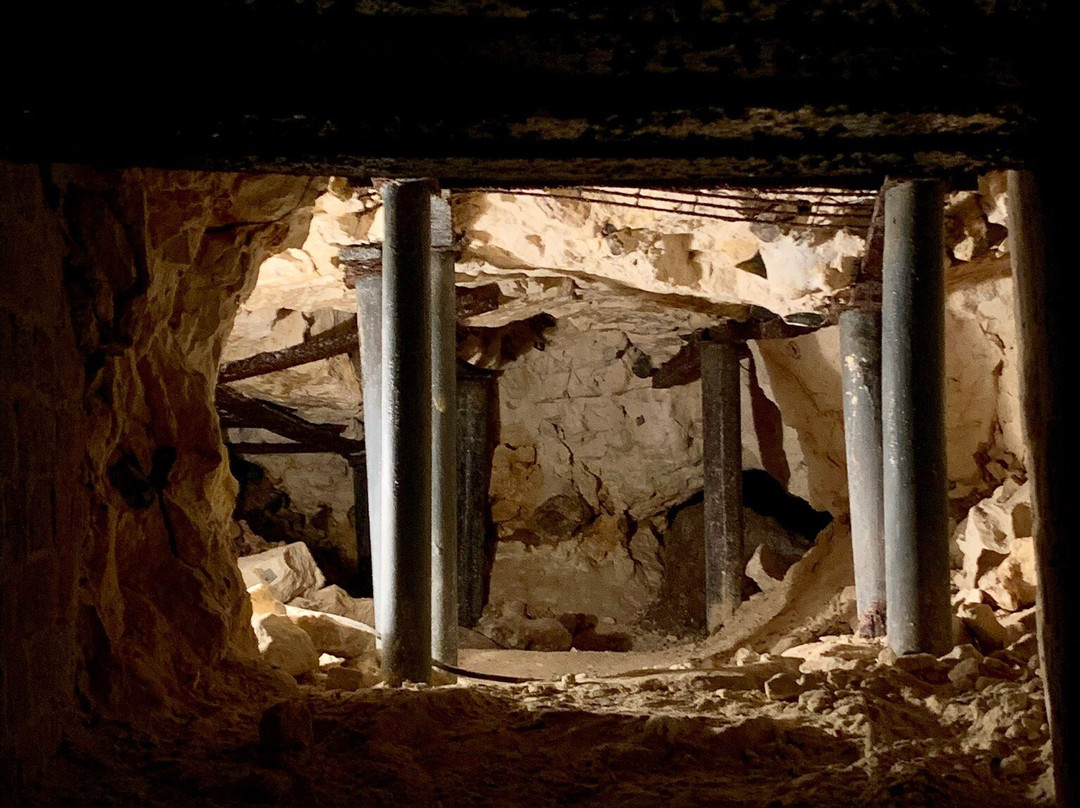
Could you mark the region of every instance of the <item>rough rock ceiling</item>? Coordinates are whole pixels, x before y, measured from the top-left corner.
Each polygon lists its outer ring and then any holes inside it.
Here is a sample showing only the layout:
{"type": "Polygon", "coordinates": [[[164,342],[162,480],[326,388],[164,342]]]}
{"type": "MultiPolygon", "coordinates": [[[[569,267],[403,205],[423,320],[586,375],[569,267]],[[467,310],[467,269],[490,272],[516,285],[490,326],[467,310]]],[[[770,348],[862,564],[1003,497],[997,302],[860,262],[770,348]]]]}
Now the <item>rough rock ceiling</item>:
{"type": "Polygon", "coordinates": [[[883,175],[967,174],[1023,163],[1033,143],[1038,93],[1049,75],[1043,31],[1048,3],[1029,0],[952,2],[947,13],[925,0],[795,2],[791,0],[584,3],[500,2],[237,2],[187,3],[161,7],[152,19],[130,14],[119,20],[95,5],[67,9],[59,27],[48,4],[28,10],[27,30],[48,31],[49,75],[68,75],[78,83],[65,89],[26,72],[42,55],[37,38],[22,38],[0,56],[8,75],[21,76],[0,102],[0,156],[12,159],[372,176],[434,175],[450,186],[483,182],[701,185],[725,181],[761,183],[825,179],[875,188],[883,175]],[[147,92],[118,92],[119,79],[138,71],[147,92]]]}

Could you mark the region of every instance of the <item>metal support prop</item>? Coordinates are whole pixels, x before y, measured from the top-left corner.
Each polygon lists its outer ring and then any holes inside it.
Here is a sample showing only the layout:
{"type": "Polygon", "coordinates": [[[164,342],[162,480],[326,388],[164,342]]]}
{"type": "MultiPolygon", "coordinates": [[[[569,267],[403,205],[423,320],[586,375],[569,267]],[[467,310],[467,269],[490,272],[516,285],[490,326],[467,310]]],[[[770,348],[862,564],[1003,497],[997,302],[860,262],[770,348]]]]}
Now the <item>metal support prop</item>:
{"type": "Polygon", "coordinates": [[[704,531],[706,566],[706,614],[708,631],[713,632],[728,621],[740,604],[743,572],[743,529],[741,402],[739,351],[734,342],[701,342],[702,403],[704,440],[704,531]]]}
{"type": "Polygon", "coordinates": [[[886,190],[883,264],[882,345],[882,375],[886,564],[887,630],[889,646],[898,654],[925,652],[940,656],[952,646],[944,405],[944,351],[943,188],[939,182],[922,180],[901,182],[886,190]]]}
{"type": "Polygon", "coordinates": [[[430,287],[430,222],[431,182],[420,180],[391,180],[382,185],[385,219],[383,266],[382,373],[382,495],[383,585],[386,604],[382,654],[382,669],[389,684],[397,685],[404,681],[431,683],[431,521],[432,419],[430,287]]]}
{"type": "Polygon", "coordinates": [[[386,597],[383,585],[382,561],[383,557],[383,541],[381,511],[382,415],[382,318],[383,281],[381,273],[365,273],[357,278],[356,285],[360,339],[360,358],[364,421],[368,519],[372,565],[372,583],[376,628],[379,633],[378,646],[382,645],[381,635],[385,632],[386,597]]]}
{"type": "Polygon", "coordinates": [[[1036,172],[1009,172],[1008,181],[1010,253],[1013,267],[1021,373],[1021,391],[1032,493],[1033,525],[1038,583],[1038,633],[1052,748],[1056,801],[1060,807],[1080,804],[1080,791],[1075,780],[1078,739],[1076,680],[1078,675],[1076,629],[1078,616],[1077,599],[1067,590],[1077,568],[1072,489],[1077,402],[1072,353],[1065,347],[1071,344],[1072,246],[1071,198],[1075,189],[1071,173],[1058,165],[1036,172]]]}
{"type": "Polygon", "coordinates": [[[371,534],[369,518],[367,476],[366,467],[366,456],[353,455],[346,458],[352,472],[354,500],[354,528],[357,546],[357,568],[355,581],[359,582],[360,594],[365,594],[363,590],[367,583],[372,580],[373,562],[370,538],[371,534]]]}
{"type": "Polygon", "coordinates": [[[881,313],[879,307],[866,306],[843,311],[840,316],[841,362],[847,469],[857,604],[860,636],[879,637],[886,633],[886,590],[881,395],[881,313]]]}
{"type": "Polygon", "coordinates": [[[457,382],[457,454],[458,506],[457,517],[458,533],[458,619],[461,626],[473,627],[479,619],[486,601],[486,548],[490,518],[489,495],[492,455],[491,419],[492,389],[496,378],[494,374],[459,366],[457,382]]]}
{"type": "Polygon", "coordinates": [[[434,658],[444,663],[455,665],[458,659],[457,432],[456,332],[457,316],[455,290],[455,256],[450,245],[452,239],[449,205],[438,198],[433,207],[433,242],[439,245],[431,254],[432,436],[432,622],[431,651],[434,658]]]}

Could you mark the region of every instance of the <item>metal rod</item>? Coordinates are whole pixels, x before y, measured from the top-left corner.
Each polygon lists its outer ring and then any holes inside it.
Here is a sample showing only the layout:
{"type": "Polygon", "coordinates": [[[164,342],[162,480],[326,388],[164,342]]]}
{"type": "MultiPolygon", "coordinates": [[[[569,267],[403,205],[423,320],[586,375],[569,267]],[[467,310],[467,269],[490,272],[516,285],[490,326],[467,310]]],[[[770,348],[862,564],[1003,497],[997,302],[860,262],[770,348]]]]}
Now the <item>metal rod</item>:
{"type": "Polygon", "coordinates": [[[365,435],[368,518],[372,565],[372,583],[376,628],[380,636],[376,643],[381,647],[381,634],[386,631],[386,599],[382,575],[383,541],[381,510],[382,504],[381,483],[382,459],[382,273],[370,273],[358,278],[356,282],[358,328],[360,337],[360,363],[365,435]]]}
{"type": "Polygon", "coordinates": [[[1070,321],[1072,224],[1066,221],[1071,210],[1071,174],[1055,166],[1050,172],[1008,172],[1010,250],[1016,294],[1016,312],[1022,380],[1021,389],[1032,496],[1038,589],[1038,625],[1040,650],[1053,755],[1053,768],[1057,806],[1074,806],[1080,801],[1075,775],[1078,717],[1075,684],[1078,673],[1075,635],[1076,617],[1075,597],[1066,590],[1077,566],[1071,482],[1075,434],[1076,390],[1071,352],[1063,348],[1071,343],[1073,325],[1070,321]]]}
{"type": "Polygon", "coordinates": [[[491,434],[494,375],[459,367],[457,382],[457,492],[458,498],[457,521],[458,556],[458,618],[460,626],[473,627],[480,618],[487,598],[488,561],[487,556],[488,536],[492,529],[489,502],[489,492],[494,441],[491,434]]]}
{"type": "Polygon", "coordinates": [[[360,591],[359,595],[373,594],[370,589],[373,559],[370,540],[371,533],[369,519],[366,461],[364,457],[355,455],[346,459],[349,463],[352,475],[354,500],[354,528],[356,540],[358,561],[355,581],[361,590],[368,588],[368,592],[360,591]]]}
{"type": "Polygon", "coordinates": [[[733,342],[701,342],[702,405],[704,440],[704,530],[706,569],[706,614],[708,631],[713,632],[729,620],[741,602],[743,563],[742,453],[740,402],[741,393],[739,351],[733,342]]]}
{"type": "Polygon", "coordinates": [[[432,393],[432,647],[432,657],[455,666],[458,660],[457,505],[457,416],[455,258],[450,248],[432,251],[431,306],[432,393]]]}
{"type": "Polygon", "coordinates": [[[383,265],[382,376],[382,496],[383,582],[386,604],[382,654],[383,673],[392,687],[407,681],[426,683],[431,682],[431,437],[430,214],[431,183],[420,180],[392,180],[384,183],[385,227],[383,265]]]}
{"type": "Polygon", "coordinates": [[[881,311],[875,308],[845,310],[840,314],[841,364],[844,397],[843,404],[854,568],[860,637],[877,637],[885,635],[886,591],[881,396],[881,311]]]}
{"type": "Polygon", "coordinates": [[[928,652],[940,656],[952,646],[944,408],[944,347],[943,188],[937,181],[904,181],[886,191],[883,267],[882,385],[886,560],[887,630],[889,646],[898,654],[928,652]]]}

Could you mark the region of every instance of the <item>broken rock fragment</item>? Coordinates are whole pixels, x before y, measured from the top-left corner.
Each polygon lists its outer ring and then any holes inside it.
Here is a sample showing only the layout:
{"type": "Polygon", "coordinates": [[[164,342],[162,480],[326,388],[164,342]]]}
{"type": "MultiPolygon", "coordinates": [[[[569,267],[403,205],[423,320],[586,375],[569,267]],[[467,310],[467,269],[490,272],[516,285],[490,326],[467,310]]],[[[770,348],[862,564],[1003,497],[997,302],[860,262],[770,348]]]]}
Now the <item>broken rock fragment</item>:
{"type": "Polygon", "coordinates": [[[319,655],[309,635],[285,616],[272,613],[265,613],[253,617],[252,622],[258,643],[259,653],[265,662],[294,676],[298,676],[317,669],[319,665],[319,655]]]}
{"type": "Polygon", "coordinates": [[[266,584],[258,584],[247,589],[252,605],[253,614],[258,615],[271,613],[282,615],[286,614],[285,605],[275,598],[266,584]]]}
{"type": "Polygon", "coordinates": [[[288,617],[294,624],[308,634],[314,646],[319,652],[347,658],[356,657],[374,648],[375,636],[368,626],[341,616],[307,610],[289,605],[286,607],[288,617]]]}
{"type": "Polygon", "coordinates": [[[338,585],[331,585],[318,590],[305,597],[294,598],[289,605],[308,610],[341,616],[372,627],[375,626],[374,600],[370,598],[354,598],[338,585]]]}
{"type": "Polygon", "coordinates": [[[957,548],[962,558],[962,571],[957,582],[962,590],[977,590],[989,596],[999,608],[1010,612],[1034,606],[1037,589],[1029,486],[1009,479],[990,496],[972,507],[957,536],[957,548]]]}
{"type": "Polygon", "coordinates": [[[528,615],[525,604],[519,601],[508,601],[499,606],[489,605],[477,625],[477,630],[504,648],[544,651],[567,651],[572,647],[573,636],[559,620],[553,617],[543,617],[533,618],[528,615]]]}
{"type": "Polygon", "coordinates": [[[249,588],[261,583],[266,585],[273,597],[286,604],[295,598],[306,596],[320,589],[324,585],[325,580],[307,546],[300,541],[264,552],[239,558],[237,562],[243,578],[245,586],[249,588]]]}
{"type": "Polygon", "coordinates": [[[1007,628],[1001,624],[991,607],[985,603],[969,604],[961,604],[959,611],[960,619],[975,638],[983,652],[998,651],[1021,637],[1022,629],[1018,627],[1007,628]]]}

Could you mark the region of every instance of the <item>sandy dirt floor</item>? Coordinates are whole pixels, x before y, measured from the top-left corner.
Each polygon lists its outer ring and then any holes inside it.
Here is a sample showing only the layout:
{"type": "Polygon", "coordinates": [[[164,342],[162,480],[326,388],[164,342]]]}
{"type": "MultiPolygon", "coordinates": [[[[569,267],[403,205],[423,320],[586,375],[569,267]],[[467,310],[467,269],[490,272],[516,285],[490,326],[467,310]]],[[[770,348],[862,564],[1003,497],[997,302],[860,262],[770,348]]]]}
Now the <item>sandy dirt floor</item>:
{"type": "Polygon", "coordinates": [[[40,804],[104,806],[488,806],[495,808],[574,806],[730,806],[762,808],[777,806],[950,806],[979,808],[1048,805],[1046,729],[1038,667],[1016,649],[984,658],[965,647],[952,659],[880,660],[881,644],[848,637],[828,638],[788,650],[785,657],[742,653],[739,664],[718,665],[682,649],[646,654],[471,651],[461,661],[471,669],[544,679],[526,684],[496,685],[462,680],[452,687],[332,691],[317,685],[294,687],[280,679],[239,677],[184,718],[147,727],[104,723],[71,733],[63,761],[40,804]],[[301,704],[299,724],[310,714],[310,737],[301,726],[296,743],[260,741],[259,721],[268,705],[283,701],[301,704]]]}

